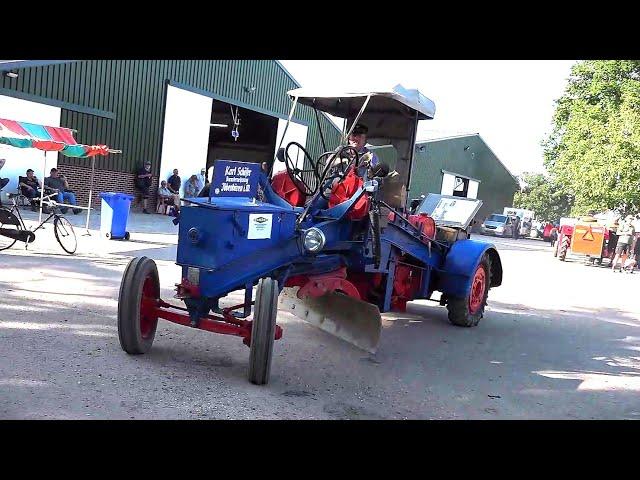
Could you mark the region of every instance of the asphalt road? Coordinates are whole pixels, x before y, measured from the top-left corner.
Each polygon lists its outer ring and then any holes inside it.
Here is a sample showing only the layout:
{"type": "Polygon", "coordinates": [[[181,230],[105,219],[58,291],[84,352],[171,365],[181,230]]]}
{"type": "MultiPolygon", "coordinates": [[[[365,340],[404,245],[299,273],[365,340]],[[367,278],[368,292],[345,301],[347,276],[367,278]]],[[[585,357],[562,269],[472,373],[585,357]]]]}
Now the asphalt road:
{"type": "MultiPolygon", "coordinates": [[[[151,236],[146,240],[116,244],[84,237],[76,257],[62,255],[56,245],[41,240],[27,252],[16,248],[0,253],[0,419],[540,419],[640,419],[640,275],[615,274],[605,268],[586,266],[576,258],[563,263],[552,257],[550,246],[538,240],[496,240],[505,269],[503,286],[490,290],[488,310],[477,328],[465,329],[448,324],[446,309],[430,302],[410,304],[408,314],[385,314],[383,336],[376,356],[364,353],[284,312],[278,316],[285,336],[276,342],[270,384],[256,387],[246,380],[249,351],[237,337],[220,336],[160,321],[152,351],[147,355],[129,356],[120,349],[116,328],[117,296],[122,271],[132,255],[145,254],[157,257],[164,297],[170,298],[180,275],[175,263],[175,240],[151,236]]],[[[229,305],[242,297],[234,294],[229,305]]]]}

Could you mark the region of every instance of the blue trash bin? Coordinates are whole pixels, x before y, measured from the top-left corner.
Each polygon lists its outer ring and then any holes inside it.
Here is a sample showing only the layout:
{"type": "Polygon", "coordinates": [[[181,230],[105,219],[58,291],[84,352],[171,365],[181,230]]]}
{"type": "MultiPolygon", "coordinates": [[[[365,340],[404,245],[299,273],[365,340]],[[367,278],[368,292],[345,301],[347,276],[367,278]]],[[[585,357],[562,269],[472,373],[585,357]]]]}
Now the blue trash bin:
{"type": "Polygon", "coordinates": [[[129,239],[129,232],[126,231],[127,222],[131,203],[134,197],[131,195],[121,193],[109,192],[101,192],[100,196],[102,200],[101,207],[101,214],[100,231],[102,236],[113,239],[129,239]]]}

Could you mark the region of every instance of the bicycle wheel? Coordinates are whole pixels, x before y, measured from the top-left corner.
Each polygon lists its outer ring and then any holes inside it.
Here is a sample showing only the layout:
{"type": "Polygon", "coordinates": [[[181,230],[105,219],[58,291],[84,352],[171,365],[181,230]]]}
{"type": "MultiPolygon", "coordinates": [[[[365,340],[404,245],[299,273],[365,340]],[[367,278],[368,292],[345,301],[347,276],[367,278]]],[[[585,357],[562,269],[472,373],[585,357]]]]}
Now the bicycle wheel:
{"type": "Polygon", "coordinates": [[[54,233],[58,242],[65,252],[72,254],[76,251],[77,245],[76,236],[72,225],[64,216],[56,216],[54,220],[54,233]]]}
{"type": "MultiPolygon", "coordinates": [[[[20,224],[18,219],[16,215],[9,210],[4,208],[0,208],[0,228],[18,232],[20,229],[20,224]]],[[[3,235],[0,235],[0,251],[7,249],[11,247],[15,244],[17,240],[12,238],[7,237],[3,235]]]]}

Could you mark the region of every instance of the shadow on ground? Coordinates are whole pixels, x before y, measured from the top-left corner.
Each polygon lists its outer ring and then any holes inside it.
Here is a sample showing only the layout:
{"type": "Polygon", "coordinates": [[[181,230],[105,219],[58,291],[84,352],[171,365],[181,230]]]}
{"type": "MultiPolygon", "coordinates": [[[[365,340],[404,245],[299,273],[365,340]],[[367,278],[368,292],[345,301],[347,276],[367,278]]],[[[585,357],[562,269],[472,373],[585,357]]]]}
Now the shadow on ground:
{"type": "MultiPolygon", "coordinates": [[[[207,333],[161,321],[152,350],[147,355],[129,356],[121,350],[116,332],[117,298],[121,275],[129,258],[120,255],[107,258],[70,257],[65,261],[25,255],[2,255],[4,274],[0,283],[0,356],[11,360],[0,365],[0,418],[298,418],[351,419],[401,418],[432,419],[465,418],[640,418],[640,405],[637,398],[640,385],[640,322],[636,313],[614,308],[586,308],[570,305],[556,310],[527,307],[521,304],[492,301],[478,328],[459,328],[448,324],[446,308],[429,304],[411,303],[407,314],[385,314],[381,343],[375,355],[367,354],[281,311],[279,318],[285,336],[275,344],[271,383],[261,388],[246,382],[249,351],[238,338],[207,333]]],[[[166,299],[171,297],[176,265],[158,261],[166,299]]],[[[239,302],[240,292],[227,299],[228,304],[239,302]]]]}

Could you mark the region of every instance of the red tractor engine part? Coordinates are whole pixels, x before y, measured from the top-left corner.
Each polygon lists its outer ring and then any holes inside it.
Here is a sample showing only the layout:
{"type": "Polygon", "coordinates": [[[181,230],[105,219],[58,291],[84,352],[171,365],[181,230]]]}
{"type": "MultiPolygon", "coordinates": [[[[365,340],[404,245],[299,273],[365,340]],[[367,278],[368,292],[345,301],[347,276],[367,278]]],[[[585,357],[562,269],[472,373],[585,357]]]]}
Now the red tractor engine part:
{"type": "Polygon", "coordinates": [[[371,295],[377,291],[379,296],[380,294],[384,295],[383,284],[382,286],[383,275],[379,273],[349,272],[348,275],[348,279],[357,289],[360,295],[360,298],[371,303],[377,303],[376,295],[371,295]]]}
{"type": "Polygon", "coordinates": [[[418,231],[427,238],[431,240],[435,239],[436,228],[434,219],[425,213],[421,213],[417,215],[411,215],[407,218],[411,224],[415,226],[418,231]]]}
{"type": "Polygon", "coordinates": [[[293,206],[301,207],[305,205],[306,197],[301,191],[302,187],[299,189],[285,170],[274,175],[271,182],[271,185],[275,193],[293,206]]]}
{"type": "Polygon", "coordinates": [[[414,299],[419,291],[422,281],[422,269],[408,264],[398,263],[395,270],[393,292],[391,302],[391,306],[394,311],[406,311],[406,303],[414,299]]]}
{"type": "MultiPolygon", "coordinates": [[[[435,220],[426,213],[421,213],[416,215],[410,215],[407,219],[421,234],[421,239],[424,243],[428,243],[425,239],[432,240],[435,238],[436,230],[435,220]]],[[[390,212],[387,217],[390,222],[394,222],[396,215],[394,212],[390,212]]]]}
{"type": "MultiPolygon", "coordinates": [[[[363,179],[356,175],[352,167],[344,179],[333,186],[331,194],[329,198],[329,208],[334,207],[350,199],[363,184],[363,179]]],[[[370,201],[368,196],[363,195],[355,203],[346,216],[352,220],[359,220],[363,218],[369,213],[370,201]]]]}
{"type": "Polygon", "coordinates": [[[361,296],[356,286],[347,279],[346,267],[343,267],[335,271],[323,274],[308,276],[302,275],[290,277],[285,284],[286,287],[301,286],[297,293],[297,297],[301,299],[309,297],[313,298],[320,297],[328,293],[336,291],[340,291],[347,295],[356,299],[361,300],[361,296]]]}

